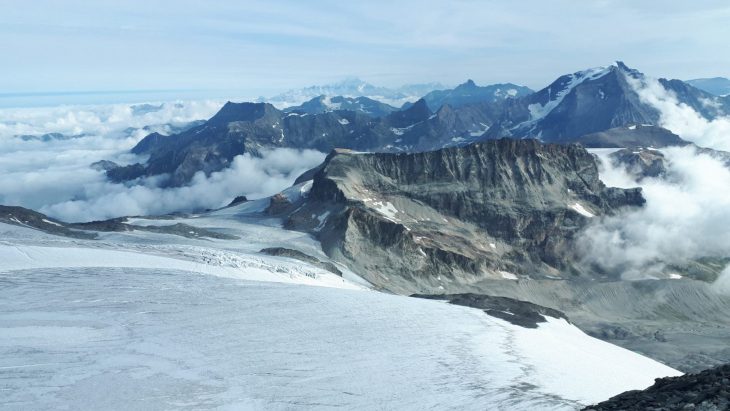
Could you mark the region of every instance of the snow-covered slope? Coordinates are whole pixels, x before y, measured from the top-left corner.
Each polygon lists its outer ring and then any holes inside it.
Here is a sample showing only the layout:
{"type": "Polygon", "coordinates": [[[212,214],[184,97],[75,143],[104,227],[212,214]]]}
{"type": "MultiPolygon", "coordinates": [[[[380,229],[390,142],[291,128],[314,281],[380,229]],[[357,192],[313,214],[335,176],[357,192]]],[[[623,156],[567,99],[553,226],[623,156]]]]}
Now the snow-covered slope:
{"type": "Polygon", "coordinates": [[[134,224],[166,225],[178,222],[241,237],[237,240],[191,238],[143,231],[100,233],[100,240],[80,240],[48,235],[23,227],[0,224],[0,376],[1,409],[329,409],[428,409],[573,409],[608,398],[623,391],[648,387],[656,377],[679,374],[674,370],[649,359],[588,336],[563,320],[550,319],[535,329],[522,328],[473,309],[440,302],[374,292],[343,266],[344,279],[308,263],[256,252],[266,246],[286,246],[326,260],[314,239],[304,234],[280,229],[276,219],[250,218],[250,212],[261,209],[261,202],[251,202],[209,214],[174,220],[133,219],[134,224]]]}
{"type": "Polygon", "coordinates": [[[4,286],[0,291],[0,365],[3,390],[2,409],[168,409],[172,408],[273,409],[427,409],[576,409],[626,390],[649,386],[655,377],[678,373],[644,357],[589,337],[562,320],[552,320],[536,329],[525,329],[486,315],[479,310],[432,301],[371,292],[238,280],[165,269],[57,268],[2,272],[4,286]]]}

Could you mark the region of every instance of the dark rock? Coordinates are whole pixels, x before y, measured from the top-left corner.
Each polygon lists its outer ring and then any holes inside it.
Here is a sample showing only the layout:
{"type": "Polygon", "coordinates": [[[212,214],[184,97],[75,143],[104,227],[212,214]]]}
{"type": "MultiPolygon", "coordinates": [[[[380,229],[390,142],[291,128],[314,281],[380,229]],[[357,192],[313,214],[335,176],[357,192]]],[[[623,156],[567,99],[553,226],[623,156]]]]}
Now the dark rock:
{"type": "Polygon", "coordinates": [[[288,112],[314,114],[320,114],[333,111],[338,111],[343,110],[357,112],[375,118],[383,117],[399,109],[386,104],[366,97],[348,97],[338,96],[330,97],[322,95],[314,98],[298,106],[288,107],[282,111],[288,112]]]}
{"type": "Polygon", "coordinates": [[[659,378],[655,380],[655,384],[643,391],[628,391],[599,404],[584,408],[584,410],[600,411],[617,410],[685,410],[689,409],[712,410],[717,411],[730,409],[730,397],[728,393],[728,377],[730,377],[730,365],[724,365],[716,368],[709,369],[696,374],[689,374],[677,377],[659,378]]]}
{"type": "Polygon", "coordinates": [[[415,294],[411,297],[442,300],[446,300],[453,304],[481,309],[487,314],[504,320],[516,325],[527,328],[537,328],[539,323],[543,323],[547,321],[545,316],[568,320],[567,316],[563,313],[557,310],[528,302],[506,297],[502,297],[467,293],[467,294],[423,295],[415,294]]]}
{"type": "MultiPolygon", "coordinates": [[[[574,235],[589,222],[589,215],[610,214],[624,206],[641,206],[644,202],[640,189],[607,188],[600,182],[594,157],[580,146],[545,145],[533,140],[513,140],[506,139],[431,152],[407,154],[358,154],[343,150],[335,150],[314,175],[312,188],[305,202],[289,215],[286,227],[310,231],[320,239],[327,254],[350,265],[375,284],[400,292],[433,290],[452,281],[463,284],[482,278],[512,277],[515,272],[522,275],[558,277],[575,273],[577,268],[571,259],[574,235]],[[312,217],[321,215],[326,211],[329,215],[324,222],[312,217]]],[[[273,205],[284,199],[272,199],[273,205]]]]}
{"type": "Polygon", "coordinates": [[[20,226],[38,230],[51,234],[73,238],[86,239],[94,239],[98,236],[96,234],[74,229],[73,226],[47,216],[38,212],[21,207],[13,206],[4,206],[0,205],[0,222],[8,224],[20,226]]]}
{"type": "Polygon", "coordinates": [[[525,96],[534,92],[529,88],[509,83],[499,84],[494,84],[486,86],[478,86],[472,80],[468,80],[453,89],[441,90],[436,90],[426,94],[423,98],[431,110],[437,110],[445,105],[455,108],[482,103],[497,103],[509,98],[516,98],[525,96]]]}
{"type": "Polygon", "coordinates": [[[271,197],[269,206],[265,209],[264,213],[271,215],[280,215],[285,213],[291,210],[293,205],[286,196],[280,193],[271,197]]]}
{"type": "Polygon", "coordinates": [[[229,207],[244,203],[249,201],[246,196],[238,196],[232,200],[228,205],[228,207],[229,207]]]}

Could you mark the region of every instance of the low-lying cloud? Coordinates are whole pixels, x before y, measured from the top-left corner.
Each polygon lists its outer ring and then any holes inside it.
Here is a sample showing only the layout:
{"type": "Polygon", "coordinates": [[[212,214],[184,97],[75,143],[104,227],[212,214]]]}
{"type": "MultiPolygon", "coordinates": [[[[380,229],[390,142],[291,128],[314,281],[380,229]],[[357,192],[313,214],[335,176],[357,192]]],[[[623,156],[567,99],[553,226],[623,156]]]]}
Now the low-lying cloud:
{"type": "Polygon", "coordinates": [[[699,154],[693,146],[662,149],[669,166],[667,178],[647,178],[638,183],[624,169],[614,166],[605,154],[602,158],[601,178],[608,186],[629,187],[643,186],[643,194],[647,201],[644,207],[601,220],[587,229],[581,242],[583,254],[590,261],[609,271],[620,273],[626,280],[660,276],[667,264],[681,264],[698,257],[730,257],[730,170],[721,162],[707,154],[699,154]]]}
{"type": "Polygon", "coordinates": [[[129,215],[146,215],[220,207],[239,194],[254,198],[271,195],[289,186],[298,175],[321,162],[325,154],[310,150],[279,149],[265,152],[261,158],[244,155],[235,158],[230,168],[206,176],[202,173],[197,174],[188,186],[164,189],[158,187],[154,177],[132,185],[109,183],[103,172],[89,167],[94,162],[107,158],[122,164],[145,160],[128,152],[143,137],[153,131],[170,132],[193,121],[210,118],[220,107],[222,102],[196,101],[139,105],[113,105],[0,110],[0,204],[21,206],[38,210],[61,220],[72,222],[96,220],[129,215]],[[25,135],[40,136],[47,133],[64,134],[43,140],[20,137],[25,135]]]}
{"type": "MultiPolygon", "coordinates": [[[[636,91],[643,102],[656,108],[660,113],[660,126],[670,130],[686,140],[691,141],[700,146],[726,151],[730,151],[730,118],[721,116],[711,120],[706,119],[691,107],[679,101],[676,95],[673,91],[665,89],[657,79],[647,78],[642,80],[627,78],[636,91]]],[[[704,103],[709,106],[714,106],[715,102],[709,100],[704,103]]]]}
{"type": "Polygon", "coordinates": [[[187,186],[165,189],[157,187],[155,178],[146,179],[140,184],[129,186],[101,181],[86,185],[83,189],[82,199],[74,199],[43,206],[40,211],[67,221],[83,221],[105,219],[119,216],[163,214],[178,211],[190,211],[220,207],[225,205],[238,195],[245,195],[249,198],[258,198],[272,195],[291,185],[299,175],[322,162],[326,154],[312,150],[300,150],[281,148],[262,152],[262,157],[256,157],[246,154],[235,157],[230,167],[207,176],[202,172],[198,172],[187,186]]]}
{"type": "MultiPolygon", "coordinates": [[[[624,212],[619,215],[598,220],[586,230],[580,239],[582,254],[587,262],[598,265],[608,271],[621,274],[624,279],[637,279],[667,276],[667,265],[680,265],[701,257],[730,257],[730,169],[721,161],[706,153],[701,153],[694,146],[662,148],[669,172],[663,178],[646,178],[638,182],[625,170],[612,164],[606,153],[602,154],[601,178],[608,186],[629,187],[641,186],[647,202],[643,208],[624,212]]],[[[649,79],[633,84],[642,100],[658,109],[662,115],[660,125],[701,146],[721,150],[730,150],[730,118],[722,117],[708,121],[687,105],[678,103],[676,96],[663,88],[658,81],[649,79]]],[[[730,289],[730,267],[717,282],[718,287],[730,289]]]]}

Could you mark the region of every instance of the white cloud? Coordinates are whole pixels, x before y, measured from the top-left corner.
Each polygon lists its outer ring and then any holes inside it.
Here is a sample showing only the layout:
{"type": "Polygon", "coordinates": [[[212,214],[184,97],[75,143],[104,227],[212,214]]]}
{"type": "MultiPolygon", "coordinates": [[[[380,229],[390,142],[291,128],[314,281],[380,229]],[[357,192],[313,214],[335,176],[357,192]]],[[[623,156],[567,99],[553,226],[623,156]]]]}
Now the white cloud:
{"type": "Polygon", "coordinates": [[[693,147],[675,147],[662,150],[668,162],[670,174],[667,179],[651,178],[645,179],[639,184],[621,169],[614,168],[604,155],[601,177],[608,186],[630,187],[643,186],[643,194],[647,201],[644,207],[601,219],[585,231],[581,240],[583,254],[588,262],[595,263],[628,279],[645,278],[658,275],[666,264],[680,264],[692,258],[730,256],[730,189],[730,170],[719,161],[706,154],[698,154],[693,147]]]}
{"type": "Polygon", "coordinates": [[[129,186],[101,181],[86,185],[83,190],[82,199],[64,201],[43,206],[40,211],[65,221],[84,221],[104,219],[120,216],[139,215],[156,215],[179,211],[189,211],[220,207],[225,205],[238,195],[245,195],[250,198],[259,198],[274,194],[291,185],[295,179],[305,171],[323,162],[325,154],[317,151],[282,148],[263,152],[261,159],[246,154],[235,157],[230,167],[206,177],[203,172],[197,173],[188,186],[163,189],[156,186],[155,179],[149,179],[141,184],[129,186]]]}
{"type": "MultiPolygon", "coordinates": [[[[649,178],[637,183],[625,170],[613,166],[607,158],[608,152],[601,153],[602,161],[601,179],[609,186],[628,187],[642,186],[646,204],[643,208],[623,212],[616,216],[599,219],[585,231],[581,239],[582,247],[581,252],[587,262],[597,264],[628,279],[658,277],[667,264],[682,264],[699,257],[730,257],[730,170],[719,160],[707,154],[701,154],[692,146],[661,149],[667,159],[668,175],[664,178],[649,178]]],[[[643,101],[660,111],[660,125],[701,146],[722,150],[730,150],[730,118],[722,117],[708,121],[688,106],[680,103],[672,92],[666,90],[653,78],[642,82],[634,81],[634,87],[643,101]]]]}
{"type": "Polygon", "coordinates": [[[239,194],[254,198],[273,194],[290,185],[300,173],[320,163],[325,155],[318,152],[283,149],[264,153],[264,158],[254,158],[247,155],[236,157],[231,168],[207,177],[201,174],[195,176],[190,186],[164,190],[155,186],[156,179],[149,179],[136,186],[109,183],[102,172],[89,167],[91,163],[104,159],[127,163],[144,160],[128,153],[129,149],[148,133],[143,127],[153,125],[153,129],[165,130],[169,124],[182,125],[194,120],[206,119],[218,110],[222,103],[211,101],[195,101],[153,104],[161,108],[142,114],[136,113],[132,106],[123,104],[109,105],[0,110],[0,204],[22,206],[38,210],[65,221],[86,221],[128,215],[156,214],[205,208],[220,207],[239,194]],[[65,140],[27,141],[14,136],[22,134],[39,135],[52,132],[81,136],[65,140]]]}
{"type": "Polygon", "coordinates": [[[674,92],[666,89],[655,79],[647,78],[643,81],[632,79],[627,77],[642,101],[658,109],[661,115],[659,125],[672,131],[685,139],[696,143],[697,145],[726,151],[730,151],[730,117],[721,117],[708,121],[688,105],[679,102],[674,92]]]}

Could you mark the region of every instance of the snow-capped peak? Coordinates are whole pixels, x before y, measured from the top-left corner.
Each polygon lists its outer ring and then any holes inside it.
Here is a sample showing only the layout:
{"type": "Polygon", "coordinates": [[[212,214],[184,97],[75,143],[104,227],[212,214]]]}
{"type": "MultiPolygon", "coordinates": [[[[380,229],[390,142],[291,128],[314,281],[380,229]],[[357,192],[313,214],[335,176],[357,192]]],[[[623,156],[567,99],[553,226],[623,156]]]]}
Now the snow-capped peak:
{"type": "Polygon", "coordinates": [[[570,93],[573,89],[585,81],[598,79],[608,74],[611,70],[611,66],[601,66],[573,73],[562,77],[548,87],[548,101],[543,104],[537,103],[528,105],[530,113],[530,121],[538,121],[546,116],[563,101],[564,97],[570,93]]]}

